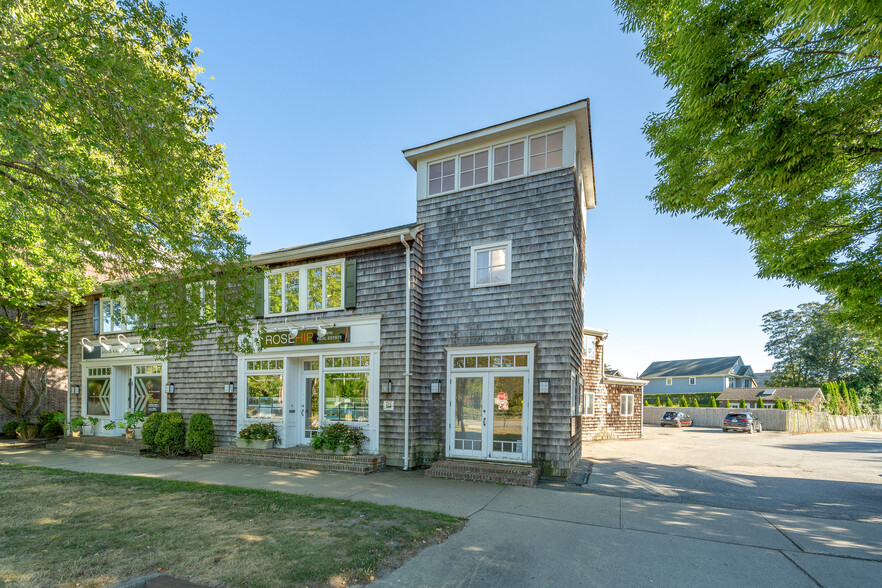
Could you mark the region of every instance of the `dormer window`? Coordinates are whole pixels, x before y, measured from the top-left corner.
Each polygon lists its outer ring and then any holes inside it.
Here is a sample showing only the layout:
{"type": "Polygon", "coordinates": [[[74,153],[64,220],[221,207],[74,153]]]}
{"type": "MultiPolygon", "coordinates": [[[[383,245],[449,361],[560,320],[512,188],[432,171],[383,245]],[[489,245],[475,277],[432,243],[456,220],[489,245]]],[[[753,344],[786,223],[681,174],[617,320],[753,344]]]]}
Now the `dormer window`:
{"type": "Polygon", "coordinates": [[[524,141],[520,141],[503,146],[494,148],[494,181],[498,181],[504,179],[519,176],[524,173],[524,141]]]}
{"type": "Polygon", "coordinates": [[[455,158],[447,160],[429,165],[429,195],[433,195],[454,190],[456,175],[455,176],[456,162],[455,158]]]}

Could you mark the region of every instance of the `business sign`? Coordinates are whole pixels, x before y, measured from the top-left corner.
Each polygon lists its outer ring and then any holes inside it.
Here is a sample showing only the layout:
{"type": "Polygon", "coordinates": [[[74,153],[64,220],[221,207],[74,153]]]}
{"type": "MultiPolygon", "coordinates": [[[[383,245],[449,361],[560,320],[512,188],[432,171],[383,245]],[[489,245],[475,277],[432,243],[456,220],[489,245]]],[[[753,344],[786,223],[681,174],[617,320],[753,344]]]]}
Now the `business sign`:
{"type": "Polygon", "coordinates": [[[267,348],[324,344],[346,343],[350,342],[350,327],[335,327],[326,329],[326,333],[323,337],[319,337],[316,329],[308,329],[299,331],[296,336],[292,337],[289,331],[269,332],[264,334],[261,340],[261,348],[265,349],[267,348]]]}
{"type": "Polygon", "coordinates": [[[138,342],[130,343],[124,345],[117,343],[111,343],[107,342],[103,344],[96,342],[92,342],[90,346],[93,349],[89,350],[84,345],[82,348],[82,360],[101,359],[150,355],[158,351],[157,347],[153,342],[149,342],[145,345],[138,342]]]}

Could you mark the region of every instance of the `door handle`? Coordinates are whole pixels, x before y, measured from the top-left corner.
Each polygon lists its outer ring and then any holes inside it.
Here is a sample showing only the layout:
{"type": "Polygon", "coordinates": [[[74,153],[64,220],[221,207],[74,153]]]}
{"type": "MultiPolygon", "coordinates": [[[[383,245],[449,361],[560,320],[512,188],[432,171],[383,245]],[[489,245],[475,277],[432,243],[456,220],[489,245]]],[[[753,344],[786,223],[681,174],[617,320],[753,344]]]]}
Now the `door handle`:
{"type": "Polygon", "coordinates": [[[302,409],[301,412],[301,416],[305,416],[305,409],[302,409]]]}
{"type": "Polygon", "coordinates": [[[487,424],[486,420],[486,417],[484,417],[483,420],[483,425],[485,428],[487,424]]]}

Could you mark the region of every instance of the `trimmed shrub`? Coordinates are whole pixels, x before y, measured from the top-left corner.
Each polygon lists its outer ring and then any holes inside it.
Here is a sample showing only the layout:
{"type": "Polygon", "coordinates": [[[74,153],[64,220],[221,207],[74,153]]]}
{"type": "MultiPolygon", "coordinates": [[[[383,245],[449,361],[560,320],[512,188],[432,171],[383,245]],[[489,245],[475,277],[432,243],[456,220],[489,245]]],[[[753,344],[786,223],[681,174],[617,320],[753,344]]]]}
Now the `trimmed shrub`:
{"type": "Polygon", "coordinates": [[[62,424],[55,420],[51,420],[42,427],[40,434],[41,438],[49,439],[63,436],[64,432],[62,424]]]}
{"type": "Polygon", "coordinates": [[[717,408],[718,406],[718,404],[715,397],[711,396],[709,400],[709,407],[717,408]]]}
{"type": "Polygon", "coordinates": [[[54,411],[51,410],[47,411],[42,411],[39,415],[37,424],[41,431],[45,428],[45,426],[51,422],[55,421],[60,423],[64,423],[65,415],[63,411],[54,411]]]}
{"type": "Polygon", "coordinates": [[[158,430],[167,413],[156,412],[147,417],[142,428],[142,440],[151,450],[155,450],[155,437],[158,430]]]}
{"type": "Polygon", "coordinates": [[[164,455],[171,456],[180,455],[185,451],[186,443],[186,424],[180,412],[171,412],[166,413],[159,426],[154,438],[154,449],[158,452],[164,455]]]}
{"type": "Polygon", "coordinates": [[[2,430],[2,435],[9,437],[15,437],[17,428],[22,423],[18,421],[9,421],[3,425],[2,430]]]}
{"type": "Polygon", "coordinates": [[[686,396],[681,396],[679,402],[678,406],[683,407],[687,407],[689,406],[688,402],[685,397],[686,396]]]}
{"type": "Polygon", "coordinates": [[[16,430],[16,435],[25,442],[37,438],[40,432],[38,425],[26,422],[19,424],[16,430]]]}
{"type": "Polygon", "coordinates": [[[745,401],[742,397],[742,399],[740,399],[738,407],[741,408],[747,408],[747,406],[745,401]]]}
{"type": "Polygon", "coordinates": [[[696,408],[700,406],[697,398],[693,396],[692,407],[696,407],[696,408]]]}
{"type": "Polygon", "coordinates": [[[725,402],[725,408],[731,408],[730,401],[727,399],[725,402]]]}
{"type": "Polygon", "coordinates": [[[215,432],[212,419],[207,413],[194,413],[190,418],[186,434],[186,448],[189,452],[201,455],[213,452],[215,441],[215,432]]]}
{"type": "Polygon", "coordinates": [[[673,407],[674,405],[670,397],[667,397],[665,402],[665,406],[669,407],[673,407]]]}
{"type": "Polygon", "coordinates": [[[759,409],[765,408],[765,405],[761,397],[757,399],[756,408],[759,409]]]}
{"type": "Polygon", "coordinates": [[[779,396],[776,400],[774,404],[774,408],[777,409],[785,409],[785,406],[783,401],[779,396]]]}

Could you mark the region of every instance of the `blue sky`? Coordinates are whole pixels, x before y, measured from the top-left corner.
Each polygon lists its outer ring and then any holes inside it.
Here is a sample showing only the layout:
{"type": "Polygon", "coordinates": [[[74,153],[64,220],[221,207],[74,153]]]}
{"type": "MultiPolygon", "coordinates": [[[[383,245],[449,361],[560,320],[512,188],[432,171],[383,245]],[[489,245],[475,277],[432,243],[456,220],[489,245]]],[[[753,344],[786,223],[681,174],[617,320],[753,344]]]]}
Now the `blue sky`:
{"type": "Polygon", "coordinates": [[[757,371],[771,368],[773,360],[763,352],[766,338],[760,327],[763,313],[821,298],[810,289],[785,287],[783,282],[758,279],[746,240],[718,222],[656,214],[646,196],[654,185],[655,166],[641,130],[648,113],[663,110],[669,93],[637,56],[641,38],[621,32],[620,19],[606,2],[260,2],[167,1],[170,12],[186,15],[193,45],[205,51],[198,60],[219,112],[212,140],[225,144],[232,185],[252,215],[242,223],[253,253],[320,241],[415,221],[415,173],[402,157],[401,150],[586,98],[590,99],[598,207],[588,212],[588,273],[585,325],[610,331],[605,361],[633,377],[653,360],[739,355],[757,371]]]}

